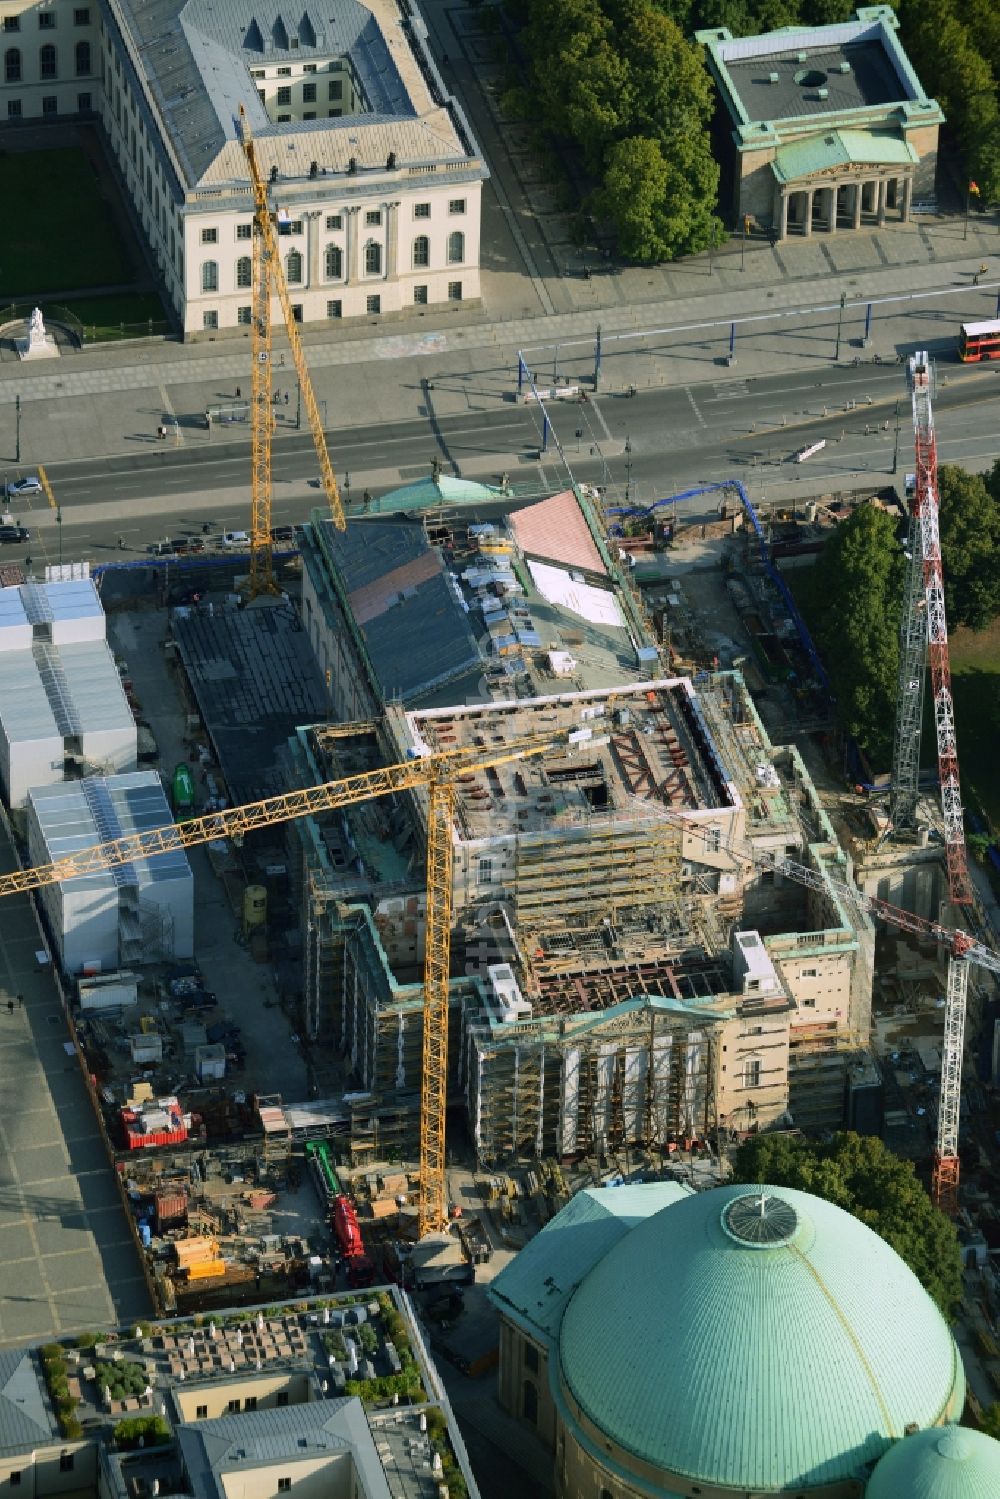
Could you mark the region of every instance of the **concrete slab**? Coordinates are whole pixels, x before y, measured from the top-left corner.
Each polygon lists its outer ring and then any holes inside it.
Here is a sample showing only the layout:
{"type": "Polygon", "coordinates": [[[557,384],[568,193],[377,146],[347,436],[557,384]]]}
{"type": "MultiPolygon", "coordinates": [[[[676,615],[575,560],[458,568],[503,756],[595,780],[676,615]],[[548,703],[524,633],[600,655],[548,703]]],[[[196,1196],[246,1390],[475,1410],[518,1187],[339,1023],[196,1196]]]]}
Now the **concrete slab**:
{"type": "Polygon", "coordinates": [[[77,1291],[83,1288],[99,1290],[103,1282],[104,1274],[100,1257],[92,1248],[47,1256],[43,1261],[46,1278],[52,1290],[53,1296],[57,1298],[69,1291],[77,1291]]]}
{"type": "Polygon", "coordinates": [[[76,1253],[85,1245],[93,1245],[93,1236],[89,1228],[87,1217],[81,1213],[39,1221],[35,1229],[35,1239],[38,1250],[43,1256],[76,1253]]]}
{"type": "Polygon", "coordinates": [[[4,1268],[4,1273],[9,1275],[13,1273],[10,1267],[17,1261],[34,1258],[35,1248],[30,1232],[26,1224],[0,1227],[0,1263],[4,1268]]]}

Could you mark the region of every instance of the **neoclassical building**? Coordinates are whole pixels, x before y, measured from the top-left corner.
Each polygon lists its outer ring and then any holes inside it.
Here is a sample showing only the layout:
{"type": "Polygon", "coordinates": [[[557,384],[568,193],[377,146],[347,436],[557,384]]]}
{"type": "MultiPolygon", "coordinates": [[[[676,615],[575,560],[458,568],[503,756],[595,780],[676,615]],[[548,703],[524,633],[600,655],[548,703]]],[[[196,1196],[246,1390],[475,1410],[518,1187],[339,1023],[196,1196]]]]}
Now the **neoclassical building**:
{"type": "Polygon", "coordinates": [[[284,268],[297,318],[312,324],[479,299],[480,194],[487,170],[460,106],[448,93],[429,51],[425,25],[411,0],[332,0],[287,6],[276,0],[102,0],[83,8],[69,0],[0,0],[5,55],[0,116],[10,123],[70,115],[99,117],[143,233],[186,337],[241,331],[250,323],[252,196],[237,124],[241,105],[248,115],[285,250],[284,268]]]}
{"type": "Polygon", "coordinates": [[[740,227],[746,215],[782,240],[792,233],[803,235],[907,221],[914,201],[934,197],[939,127],[945,119],[937,102],[927,97],[899,41],[897,17],[888,5],[858,8],[855,20],[828,26],[790,28],[737,40],[725,27],[697,32],[720,96],[720,110],[730,130],[733,223],[740,227]]]}

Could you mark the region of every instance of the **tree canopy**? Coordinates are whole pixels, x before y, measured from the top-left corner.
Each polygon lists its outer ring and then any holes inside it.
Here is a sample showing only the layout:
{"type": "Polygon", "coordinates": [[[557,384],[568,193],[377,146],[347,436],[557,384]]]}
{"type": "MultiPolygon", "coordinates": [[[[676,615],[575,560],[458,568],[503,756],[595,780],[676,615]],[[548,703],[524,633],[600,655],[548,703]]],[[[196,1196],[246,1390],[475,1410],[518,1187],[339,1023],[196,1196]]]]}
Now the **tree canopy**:
{"type": "Polygon", "coordinates": [[[915,1174],[912,1164],[895,1156],[880,1139],[844,1131],[827,1142],[808,1142],[790,1136],[763,1134],[749,1138],[735,1153],[733,1178],[738,1182],[796,1188],[817,1195],[849,1212],[882,1237],[903,1259],[947,1318],[955,1313],[962,1297],[961,1262],[957,1235],[953,1222],[938,1209],[915,1174]]]}
{"type": "Polygon", "coordinates": [[[973,630],[984,630],[1000,613],[1000,465],[999,461],[987,477],[969,473],[954,464],[939,468],[939,520],[947,618],[951,629],[963,624],[973,630]]]}

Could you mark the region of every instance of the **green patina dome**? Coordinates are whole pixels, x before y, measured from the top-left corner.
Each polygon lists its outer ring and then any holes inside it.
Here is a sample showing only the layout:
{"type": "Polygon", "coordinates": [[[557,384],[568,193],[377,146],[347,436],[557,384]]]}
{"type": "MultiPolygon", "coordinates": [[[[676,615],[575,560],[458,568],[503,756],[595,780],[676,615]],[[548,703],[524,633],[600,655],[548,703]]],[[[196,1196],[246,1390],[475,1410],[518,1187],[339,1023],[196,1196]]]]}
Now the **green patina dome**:
{"type": "Polygon", "coordinates": [[[981,1432],[950,1426],[943,1429],[921,1431],[906,1438],[892,1447],[878,1463],[866,1490],[866,1499],[973,1499],[996,1499],[1000,1494],[1000,1443],[981,1432]]]}
{"type": "Polygon", "coordinates": [[[731,1185],[677,1201],[637,1225],[596,1263],[569,1300],[560,1329],[560,1366],[570,1417],[574,1405],[610,1439],[645,1463],[696,1482],[756,1490],[805,1489],[859,1476],[912,1424],[922,1428],[959,1417],[966,1387],[960,1357],[945,1321],[912,1272],[885,1242],[851,1215],[817,1197],[791,1189],[731,1185]]]}

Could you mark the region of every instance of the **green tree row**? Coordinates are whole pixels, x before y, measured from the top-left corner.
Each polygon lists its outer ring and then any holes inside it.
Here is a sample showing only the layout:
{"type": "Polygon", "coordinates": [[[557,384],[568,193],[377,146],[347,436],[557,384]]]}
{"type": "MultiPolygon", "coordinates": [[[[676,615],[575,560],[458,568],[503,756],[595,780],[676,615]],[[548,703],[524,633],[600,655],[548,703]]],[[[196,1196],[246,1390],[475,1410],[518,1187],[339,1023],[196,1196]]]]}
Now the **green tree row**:
{"type": "Polygon", "coordinates": [[[698,47],[691,43],[665,6],[651,0],[510,0],[509,11],[522,25],[520,41],[529,69],[528,86],[510,91],[504,104],[520,116],[537,122],[554,137],[572,141],[580,150],[586,170],[597,184],[589,203],[594,212],[614,225],[623,255],[643,264],[677,258],[722,242],[723,228],[715,213],[719,176],[707,132],[714,108],[713,88],[698,47]]]}
{"type": "Polygon", "coordinates": [[[758,1135],[740,1146],[734,1160],[734,1178],[737,1182],[797,1188],[820,1197],[848,1211],[884,1239],[903,1259],[948,1319],[956,1312],[962,1296],[961,1261],[957,1234],[953,1223],[934,1205],[910,1164],[894,1155],[881,1140],[845,1131],[825,1142],[808,1142],[785,1135],[758,1135]]]}
{"type": "MultiPolygon", "coordinates": [[[[899,641],[905,561],[898,520],[868,504],[861,507],[834,533],[814,567],[795,585],[810,627],[826,664],[837,701],[840,727],[859,741],[877,766],[888,766],[891,756],[899,658],[899,641]]],[[[1000,461],[987,476],[969,474],[959,467],[946,465],[939,470],[939,524],[948,626],[984,630],[1000,613],[1000,461]]]]}

